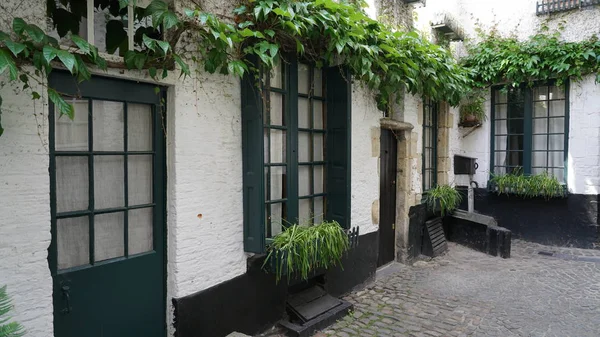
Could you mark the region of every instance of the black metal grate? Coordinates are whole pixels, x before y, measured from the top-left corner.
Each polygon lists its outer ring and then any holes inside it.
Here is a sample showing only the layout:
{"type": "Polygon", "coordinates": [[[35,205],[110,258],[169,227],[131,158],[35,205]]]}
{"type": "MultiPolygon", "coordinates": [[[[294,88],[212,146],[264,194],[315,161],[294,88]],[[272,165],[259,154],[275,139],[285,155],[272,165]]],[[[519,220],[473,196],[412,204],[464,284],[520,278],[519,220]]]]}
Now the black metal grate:
{"type": "Polygon", "coordinates": [[[425,223],[426,227],[425,240],[426,240],[424,249],[423,254],[434,257],[441,255],[446,252],[448,248],[446,239],[442,224],[442,218],[436,218],[425,223]]]}
{"type": "Polygon", "coordinates": [[[536,15],[543,15],[558,12],[573,10],[591,6],[596,5],[600,5],[600,0],[542,0],[537,2],[536,15]]]}

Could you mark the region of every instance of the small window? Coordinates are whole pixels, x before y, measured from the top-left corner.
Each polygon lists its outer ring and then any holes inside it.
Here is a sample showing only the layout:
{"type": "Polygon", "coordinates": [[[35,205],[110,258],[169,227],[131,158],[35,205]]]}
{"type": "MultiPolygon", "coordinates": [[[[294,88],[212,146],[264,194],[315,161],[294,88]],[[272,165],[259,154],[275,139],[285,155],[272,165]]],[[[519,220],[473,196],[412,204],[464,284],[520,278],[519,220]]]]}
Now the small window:
{"type": "Polygon", "coordinates": [[[56,0],[48,0],[47,14],[51,21],[50,27],[48,27],[49,35],[59,39],[63,45],[69,45],[69,35],[76,34],[97,47],[100,52],[111,54],[123,55],[127,50],[140,49],[143,45],[142,36],[145,34],[152,38],[159,39],[162,35],[161,31],[151,28],[151,17],[146,16],[145,8],[150,4],[151,0],[136,0],[135,8],[131,5],[121,9],[118,1],[103,1],[71,0],[66,1],[56,0]]]}
{"type": "Polygon", "coordinates": [[[423,107],[423,150],[422,159],[423,191],[425,192],[437,185],[437,149],[438,127],[438,118],[439,104],[429,99],[425,99],[423,107]]]}
{"type": "Polygon", "coordinates": [[[538,174],[546,172],[556,177],[559,181],[566,182],[566,161],[568,134],[567,96],[565,87],[559,87],[553,84],[540,84],[531,88],[524,86],[513,88],[494,88],[493,93],[492,124],[493,143],[491,160],[494,174],[520,173],[527,174],[538,174]]]}

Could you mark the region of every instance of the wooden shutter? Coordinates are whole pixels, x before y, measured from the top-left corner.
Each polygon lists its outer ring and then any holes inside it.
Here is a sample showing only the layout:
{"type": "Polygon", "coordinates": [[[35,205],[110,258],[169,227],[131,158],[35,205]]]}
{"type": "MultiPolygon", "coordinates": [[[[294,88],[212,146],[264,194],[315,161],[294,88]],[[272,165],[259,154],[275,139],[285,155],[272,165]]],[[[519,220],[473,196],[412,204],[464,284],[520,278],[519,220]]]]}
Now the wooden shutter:
{"type": "Polygon", "coordinates": [[[326,220],[336,220],[343,228],[350,228],[351,173],[350,169],[351,157],[351,91],[350,74],[345,68],[333,67],[325,70],[327,84],[327,156],[328,160],[327,169],[327,201],[326,220]]]}
{"type": "Polygon", "coordinates": [[[263,106],[260,92],[256,85],[258,81],[253,74],[247,74],[242,80],[241,94],[242,98],[242,140],[243,162],[243,191],[244,213],[244,248],[246,252],[263,253],[265,246],[265,232],[264,228],[265,220],[264,200],[263,147],[263,129],[262,112],[263,106]]]}

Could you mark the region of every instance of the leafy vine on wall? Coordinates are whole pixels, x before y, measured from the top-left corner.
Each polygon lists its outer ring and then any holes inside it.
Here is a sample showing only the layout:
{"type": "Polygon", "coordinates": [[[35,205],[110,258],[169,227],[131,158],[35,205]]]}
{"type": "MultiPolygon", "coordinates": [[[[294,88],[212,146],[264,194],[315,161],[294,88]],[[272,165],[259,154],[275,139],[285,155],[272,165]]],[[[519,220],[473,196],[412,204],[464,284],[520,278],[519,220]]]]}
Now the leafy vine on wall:
{"type": "MultiPolygon", "coordinates": [[[[7,72],[10,80],[23,82],[24,89],[29,88],[29,79],[33,77],[42,84],[55,66],[59,65],[67,69],[81,82],[91,78],[90,66],[104,69],[111,67],[146,70],[153,79],[165,78],[176,63],[183,76],[190,75],[189,62],[197,63],[207,72],[243,76],[261,66],[272,67],[282,52],[293,53],[319,66],[347,66],[352,75],[377,93],[378,108],[388,110],[398,91],[405,89],[410,93],[457,105],[470,84],[467,71],[457,63],[446,49],[431,43],[415,32],[396,31],[381,23],[368,17],[358,6],[348,1],[319,0],[309,1],[275,0],[244,0],[233,12],[231,18],[205,12],[198,8],[175,14],[163,0],[153,0],[147,8],[135,8],[134,15],[135,19],[150,18],[148,25],[137,28],[134,36],[135,48],[128,51],[123,24],[111,19],[107,24],[106,51],[119,53],[123,58],[122,64],[108,63],[97,48],[78,35],[80,18],[85,15],[79,0],[60,1],[66,8],[48,6],[48,13],[62,40],[46,34],[40,27],[15,17],[11,32],[0,32],[0,74],[7,72]],[[176,49],[177,43],[185,33],[199,47],[193,55],[176,49]],[[248,62],[249,56],[255,56],[260,61],[258,65],[248,62]],[[23,68],[31,64],[35,69],[34,75],[23,68]],[[71,47],[64,48],[65,38],[71,47]]],[[[135,0],[101,1],[94,2],[99,10],[107,10],[114,18],[125,17],[128,5],[134,5],[135,0]]],[[[58,112],[73,118],[74,110],[61,94],[48,86],[48,98],[57,108],[58,112]]],[[[32,91],[32,99],[40,99],[40,93],[32,91]]]]}

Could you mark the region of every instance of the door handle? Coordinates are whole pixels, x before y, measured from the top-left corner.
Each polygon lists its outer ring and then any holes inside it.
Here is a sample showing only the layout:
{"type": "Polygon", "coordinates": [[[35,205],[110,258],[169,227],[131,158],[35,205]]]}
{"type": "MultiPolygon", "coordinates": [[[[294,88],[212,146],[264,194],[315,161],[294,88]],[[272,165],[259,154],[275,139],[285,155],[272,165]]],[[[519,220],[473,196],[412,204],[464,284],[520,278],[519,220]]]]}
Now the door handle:
{"type": "Polygon", "coordinates": [[[65,299],[66,303],[66,308],[63,308],[61,312],[64,314],[69,314],[71,311],[72,310],[70,302],[70,287],[66,285],[63,285],[61,289],[62,290],[63,298],[65,299]]]}

